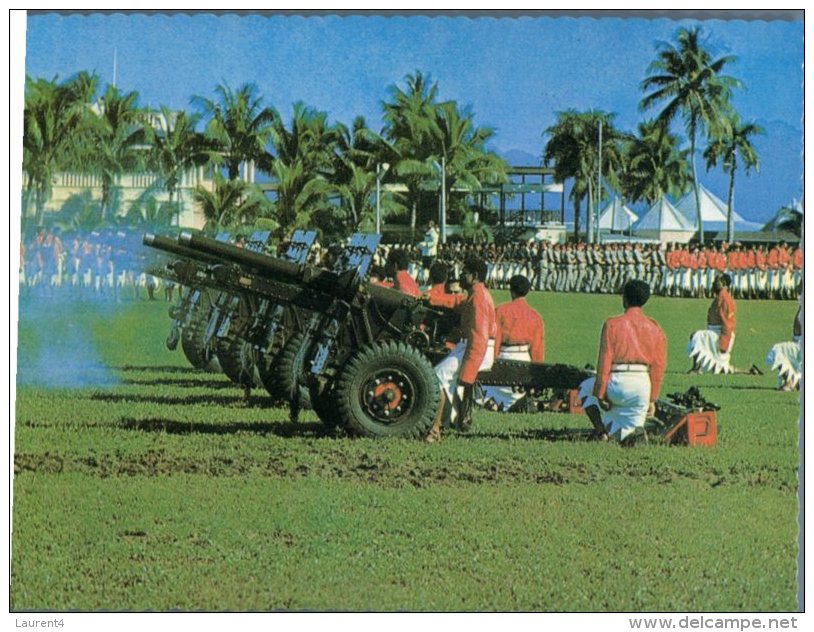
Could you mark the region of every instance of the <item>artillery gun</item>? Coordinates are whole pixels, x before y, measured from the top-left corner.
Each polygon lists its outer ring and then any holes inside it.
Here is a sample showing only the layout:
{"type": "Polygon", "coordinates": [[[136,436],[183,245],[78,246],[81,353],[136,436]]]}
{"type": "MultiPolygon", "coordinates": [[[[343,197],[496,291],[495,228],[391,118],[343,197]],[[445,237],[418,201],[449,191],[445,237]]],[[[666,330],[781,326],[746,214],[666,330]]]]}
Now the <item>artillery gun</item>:
{"type": "MultiPolygon", "coordinates": [[[[199,258],[198,254],[185,248],[172,239],[158,235],[149,234],[149,244],[146,238],[143,242],[174,256],[172,260],[164,260],[160,266],[152,269],[150,273],[179,284],[179,293],[178,302],[170,308],[169,313],[172,323],[166,342],[167,349],[175,350],[180,342],[184,355],[194,368],[221,372],[221,368],[213,347],[205,343],[204,334],[213,305],[214,297],[209,288],[190,282],[195,277],[195,267],[216,261],[199,258]]],[[[229,238],[228,233],[219,233],[215,239],[226,242],[229,238]]]]}
{"type": "MultiPolygon", "coordinates": [[[[192,250],[169,238],[149,234],[144,237],[144,243],[175,256],[163,268],[155,273],[178,282],[182,287],[178,304],[169,310],[173,324],[167,340],[167,348],[174,349],[180,339],[184,353],[194,368],[208,368],[223,372],[234,382],[248,389],[255,384],[267,384],[262,367],[256,366],[257,352],[252,343],[263,340],[266,327],[283,318],[281,314],[269,314],[270,305],[264,300],[257,301],[252,295],[231,293],[199,283],[206,267],[217,263],[218,259],[192,250]]],[[[297,230],[281,257],[286,260],[304,263],[316,237],[315,231],[297,230]]],[[[256,231],[242,246],[246,251],[261,252],[267,247],[270,231],[256,231]]],[[[228,233],[221,233],[215,239],[226,244],[229,239],[228,233]]]]}
{"type": "MultiPolygon", "coordinates": [[[[266,325],[266,345],[258,347],[262,360],[258,364],[288,382],[288,400],[294,417],[298,408],[296,388],[307,387],[313,409],[326,426],[342,425],[354,433],[366,436],[425,437],[439,406],[440,391],[432,362],[446,354],[444,339],[452,324],[448,312],[431,308],[419,299],[365,281],[380,236],[355,234],[330,269],[286,260],[232,246],[185,230],[179,235],[177,244],[196,261],[190,282],[233,295],[251,296],[255,302],[267,301],[266,315],[276,326],[266,325]],[[268,344],[270,331],[289,328],[284,346],[268,344]],[[274,314],[287,312],[297,316],[294,326],[275,320],[274,314]]],[[[480,374],[489,383],[516,384],[525,388],[552,386],[574,388],[588,372],[559,365],[534,365],[497,361],[490,372],[480,374]]],[[[162,249],[162,244],[147,234],[143,243],[162,249]]]]}

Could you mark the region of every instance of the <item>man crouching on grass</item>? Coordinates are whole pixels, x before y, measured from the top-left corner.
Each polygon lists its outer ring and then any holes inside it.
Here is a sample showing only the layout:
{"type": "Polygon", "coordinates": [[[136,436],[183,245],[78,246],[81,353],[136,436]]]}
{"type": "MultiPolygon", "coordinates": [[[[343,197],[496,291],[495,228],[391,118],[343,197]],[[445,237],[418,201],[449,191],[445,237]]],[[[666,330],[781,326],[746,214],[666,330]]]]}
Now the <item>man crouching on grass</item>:
{"type": "Polygon", "coordinates": [[[610,435],[624,444],[630,445],[643,430],[646,418],[654,414],[666,362],[666,337],[658,323],[643,314],[642,307],[650,297],[649,286],[643,281],[631,280],[623,288],[624,314],[607,319],[602,328],[597,364],[597,376],[584,381],[580,386],[580,395],[584,409],[596,430],[595,438],[606,442],[610,435]]]}

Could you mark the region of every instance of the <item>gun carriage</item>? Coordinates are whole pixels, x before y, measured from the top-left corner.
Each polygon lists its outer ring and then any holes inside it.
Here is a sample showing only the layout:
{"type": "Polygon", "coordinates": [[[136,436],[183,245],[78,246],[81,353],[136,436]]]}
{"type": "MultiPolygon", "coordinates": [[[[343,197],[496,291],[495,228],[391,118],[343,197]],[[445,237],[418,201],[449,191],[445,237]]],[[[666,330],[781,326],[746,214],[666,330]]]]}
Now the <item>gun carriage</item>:
{"type": "MultiPolygon", "coordinates": [[[[356,234],[328,269],[241,248],[184,230],[170,247],[166,240],[147,234],[143,243],[181,257],[170,266],[183,283],[240,298],[247,311],[239,317],[244,324],[234,330],[237,338],[255,353],[254,363],[270,391],[283,394],[295,417],[300,405],[297,391],[307,389],[313,409],[327,426],[342,425],[354,433],[369,436],[424,437],[439,406],[439,388],[432,364],[446,354],[445,337],[454,324],[449,312],[431,308],[423,302],[395,290],[365,282],[380,236],[356,234]]],[[[589,372],[562,365],[535,365],[497,360],[491,371],[478,376],[484,384],[507,384],[526,389],[548,387],[575,388],[589,372]]]]}

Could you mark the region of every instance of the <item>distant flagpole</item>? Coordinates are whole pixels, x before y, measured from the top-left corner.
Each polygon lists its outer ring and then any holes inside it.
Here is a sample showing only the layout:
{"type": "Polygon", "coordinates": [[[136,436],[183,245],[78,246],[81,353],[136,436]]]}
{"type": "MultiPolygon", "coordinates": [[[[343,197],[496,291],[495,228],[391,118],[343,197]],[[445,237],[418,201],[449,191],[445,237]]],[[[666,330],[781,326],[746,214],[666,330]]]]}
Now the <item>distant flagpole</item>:
{"type": "Polygon", "coordinates": [[[112,83],[113,87],[116,87],[117,77],[117,50],[114,46],[113,65],[113,81],[112,83]]]}

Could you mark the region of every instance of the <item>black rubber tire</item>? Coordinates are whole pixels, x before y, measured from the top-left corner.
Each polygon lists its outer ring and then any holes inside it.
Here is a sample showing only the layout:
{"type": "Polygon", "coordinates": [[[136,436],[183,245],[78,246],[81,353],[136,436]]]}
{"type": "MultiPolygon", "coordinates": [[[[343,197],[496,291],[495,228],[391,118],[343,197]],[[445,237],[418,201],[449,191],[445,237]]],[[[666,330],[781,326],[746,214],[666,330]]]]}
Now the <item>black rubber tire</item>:
{"type": "Polygon", "coordinates": [[[369,437],[407,437],[419,439],[425,437],[430,429],[439,405],[440,388],[431,364],[419,351],[403,343],[391,341],[369,345],[354,355],[341,371],[337,380],[335,392],[335,403],[339,422],[354,434],[369,437]],[[377,415],[371,412],[393,393],[395,398],[379,408],[382,414],[377,415]],[[374,400],[371,396],[375,385],[386,387],[374,400]],[[384,413],[392,410],[394,415],[385,419],[384,413]],[[383,376],[385,384],[378,384],[379,376],[383,376]]]}
{"type": "Polygon", "coordinates": [[[342,425],[340,416],[337,410],[335,390],[327,390],[320,394],[316,390],[312,388],[309,393],[309,403],[317,416],[327,429],[332,430],[342,425]]]}
{"type": "Polygon", "coordinates": [[[181,345],[183,353],[192,366],[197,369],[207,369],[213,355],[206,348],[204,342],[204,338],[207,322],[208,311],[201,310],[193,317],[188,325],[183,329],[181,337],[181,345]]]}
{"type": "Polygon", "coordinates": [[[217,357],[222,371],[232,382],[241,387],[252,387],[254,383],[254,366],[250,359],[250,346],[244,339],[239,337],[228,336],[219,340],[217,344],[217,357]]]}
{"type": "Polygon", "coordinates": [[[287,403],[291,401],[295,393],[299,398],[299,409],[311,409],[310,396],[308,390],[297,377],[303,374],[306,352],[305,343],[306,337],[303,332],[296,332],[290,337],[277,357],[270,361],[265,359],[258,368],[262,383],[273,399],[280,402],[287,403]]]}

